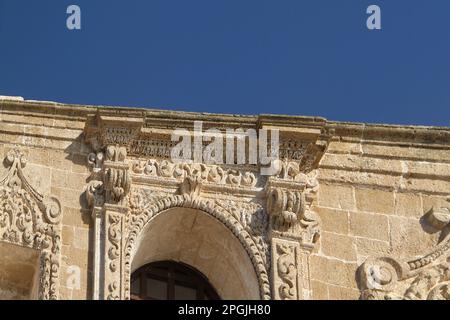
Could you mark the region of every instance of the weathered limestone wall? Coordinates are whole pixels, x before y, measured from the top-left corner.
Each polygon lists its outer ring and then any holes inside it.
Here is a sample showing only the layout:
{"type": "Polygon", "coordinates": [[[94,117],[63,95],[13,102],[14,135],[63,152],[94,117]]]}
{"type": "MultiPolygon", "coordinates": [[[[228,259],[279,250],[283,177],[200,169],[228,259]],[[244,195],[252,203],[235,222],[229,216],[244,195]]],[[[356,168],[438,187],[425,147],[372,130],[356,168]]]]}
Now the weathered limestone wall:
{"type": "Polygon", "coordinates": [[[34,299],[37,297],[36,284],[38,278],[39,268],[39,251],[5,243],[0,243],[0,300],[23,300],[34,299]]]}
{"type": "Polygon", "coordinates": [[[400,258],[410,258],[423,255],[438,244],[441,235],[440,231],[430,226],[424,216],[434,207],[450,207],[449,197],[450,189],[450,146],[445,139],[430,138],[432,132],[436,133],[440,130],[427,128],[403,128],[369,127],[362,125],[353,125],[354,132],[336,130],[336,136],[331,143],[319,166],[319,174],[320,188],[316,208],[323,222],[320,250],[314,256],[311,262],[314,298],[319,299],[357,299],[360,295],[355,274],[358,267],[369,257],[377,257],[390,255],[400,258]]]}
{"type": "MultiPolygon", "coordinates": [[[[89,234],[90,221],[89,212],[82,208],[86,207],[82,196],[89,173],[86,163],[86,159],[89,149],[82,142],[82,133],[85,121],[83,114],[84,109],[75,110],[71,108],[58,107],[44,103],[31,103],[22,107],[20,103],[9,102],[1,103],[0,120],[0,156],[2,160],[10,150],[17,148],[24,152],[28,160],[24,173],[32,185],[43,194],[49,194],[58,198],[61,204],[62,214],[61,264],[60,273],[60,299],[86,299],[90,297],[89,288],[89,261],[90,257],[89,234]],[[80,289],[68,289],[65,285],[72,271],[68,268],[73,265],[80,267],[81,284],[80,289]]],[[[7,171],[0,165],[0,175],[7,171]]]]}
{"type": "MultiPolygon", "coordinates": [[[[410,258],[421,256],[435,247],[443,237],[443,231],[430,226],[425,216],[433,208],[450,207],[450,129],[435,128],[383,126],[327,122],[326,127],[333,131],[333,136],[318,167],[319,192],[311,208],[321,217],[321,233],[319,241],[310,258],[311,285],[314,299],[358,299],[360,295],[357,270],[366,258],[390,255],[400,258],[410,258]]],[[[86,160],[92,149],[85,143],[83,132],[88,114],[96,113],[95,107],[73,106],[42,102],[29,102],[5,100],[0,99],[0,159],[4,159],[10,150],[19,149],[29,161],[23,171],[30,184],[42,194],[55,196],[60,201],[62,216],[61,251],[59,299],[90,299],[92,295],[93,235],[92,210],[88,208],[84,194],[91,173],[86,160]],[[81,288],[69,288],[67,284],[73,274],[72,265],[80,268],[81,288]]],[[[255,119],[243,118],[241,127],[246,127],[255,119]]],[[[132,110],[133,115],[139,114],[144,117],[147,111],[132,110]]],[[[7,172],[7,167],[0,166],[0,178],[7,172]]],[[[119,118],[126,115],[118,108],[119,118]]],[[[168,118],[177,116],[168,112],[168,118]]],[[[239,126],[239,118],[233,118],[239,126]]]]}

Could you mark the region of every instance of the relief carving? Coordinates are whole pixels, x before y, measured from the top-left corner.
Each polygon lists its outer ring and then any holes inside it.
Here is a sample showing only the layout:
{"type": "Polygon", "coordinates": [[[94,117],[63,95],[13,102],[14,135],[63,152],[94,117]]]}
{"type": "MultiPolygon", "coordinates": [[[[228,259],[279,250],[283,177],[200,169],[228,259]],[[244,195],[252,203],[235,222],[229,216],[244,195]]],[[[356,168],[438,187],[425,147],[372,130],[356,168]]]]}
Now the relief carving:
{"type": "Polygon", "coordinates": [[[6,175],[0,181],[0,232],[1,240],[11,243],[36,249],[42,251],[41,260],[41,267],[42,273],[40,278],[39,293],[39,299],[58,299],[58,291],[60,260],[61,220],[61,205],[55,197],[46,197],[33,188],[25,176],[22,169],[26,167],[27,161],[25,155],[18,150],[12,150],[7,155],[4,161],[8,168],[6,175]]]}
{"type": "Polygon", "coordinates": [[[292,245],[282,244],[277,244],[275,250],[276,250],[277,266],[277,273],[281,283],[277,289],[279,296],[282,300],[297,300],[297,267],[295,259],[296,255],[296,247],[292,245]]]}
{"type": "Polygon", "coordinates": [[[251,188],[256,186],[258,180],[253,172],[242,172],[237,170],[231,169],[226,170],[217,165],[213,165],[186,163],[176,163],[166,160],[161,160],[161,161],[152,159],[147,161],[135,161],[132,166],[133,173],[144,176],[162,178],[171,178],[179,180],[183,180],[187,177],[194,178],[203,183],[209,183],[221,185],[226,185],[247,187],[251,188]]]}
{"type": "Polygon", "coordinates": [[[273,298],[287,300],[308,299],[311,297],[311,289],[309,269],[309,256],[320,236],[320,218],[311,208],[319,187],[316,177],[316,172],[312,171],[307,174],[300,171],[300,165],[294,161],[278,161],[278,172],[276,176],[269,178],[266,186],[267,198],[267,209],[270,216],[270,234],[272,246],[272,282],[273,298]]]}
{"type": "Polygon", "coordinates": [[[272,238],[272,284],[273,298],[277,300],[292,300],[309,299],[311,295],[309,267],[309,252],[302,249],[298,241],[276,238],[272,238]]]}
{"type": "Polygon", "coordinates": [[[449,294],[450,274],[450,237],[448,234],[445,239],[434,249],[422,257],[408,260],[400,260],[390,257],[385,257],[373,259],[368,259],[360,268],[359,275],[362,294],[361,299],[401,299],[408,300],[441,299],[447,300],[450,298],[449,294]]]}
{"type": "Polygon", "coordinates": [[[129,299],[130,282],[129,284],[130,275],[131,261],[136,240],[140,233],[149,222],[159,214],[170,208],[177,207],[182,207],[202,210],[215,218],[224,224],[238,239],[243,245],[250,257],[260,282],[261,299],[270,299],[271,294],[265,254],[261,253],[253,237],[247,230],[242,227],[241,223],[231,212],[227,211],[225,207],[213,200],[204,199],[195,193],[195,179],[187,179],[190,187],[185,187],[186,192],[181,191],[181,195],[169,195],[161,197],[157,194],[156,198],[152,198],[152,192],[147,193],[141,192],[141,196],[146,194],[148,198],[141,202],[146,204],[140,214],[130,220],[129,231],[126,242],[125,249],[125,297],[129,299]],[[194,185],[189,183],[194,182],[194,185]]]}
{"type": "Polygon", "coordinates": [[[126,148],[116,145],[118,146],[108,146],[106,149],[106,153],[104,156],[103,152],[92,153],[88,155],[88,163],[92,168],[92,173],[85,193],[87,202],[90,207],[100,207],[105,203],[118,204],[122,203],[129,191],[131,186],[131,178],[129,170],[129,166],[126,160],[127,153],[126,148]]]}
{"type": "Polygon", "coordinates": [[[304,174],[300,174],[302,178],[298,180],[296,184],[287,184],[282,181],[270,180],[267,190],[267,208],[271,218],[271,222],[273,231],[282,235],[288,235],[300,238],[303,245],[312,246],[316,243],[320,235],[320,217],[310,208],[318,190],[318,184],[316,178],[311,178],[304,174]]]}
{"type": "Polygon", "coordinates": [[[103,253],[105,276],[103,281],[99,274],[93,278],[105,282],[99,286],[104,298],[113,299],[126,299],[130,297],[130,269],[136,242],[140,233],[151,220],[169,208],[182,207],[202,210],[223,223],[239,240],[249,255],[259,279],[261,299],[302,299],[310,296],[309,255],[320,234],[320,219],[311,208],[318,186],[314,170],[326,148],[329,136],[323,133],[322,127],[314,129],[287,131],[292,140],[283,140],[280,148],[281,160],[275,161],[276,175],[269,177],[260,175],[258,166],[237,166],[184,163],[174,163],[169,158],[173,143],[167,135],[167,128],[149,128],[144,118],[128,118],[126,126],[113,115],[104,115],[100,112],[89,117],[85,129],[85,137],[96,152],[88,156],[88,161],[92,167],[92,174],[86,193],[88,204],[94,208],[96,223],[103,231],[98,233],[96,242],[100,249],[104,237],[104,251],[97,250],[97,256],[103,253]],[[214,197],[213,194],[229,194],[230,197],[214,197]],[[134,158],[129,162],[126,154],[131,154],[134,158]],[[272,271],[272,285],[269,281],[269,271],[272,271]],[[304,137],[297,141],[297,135],[304,137]]]}
{"type": "Polygon", "coordinates": [[[108,279],[108,291],[107,300],[119,300],[121,295],[121,289],[118,285],[118,281],[121,277],[120,273],[121,269],[121,261],[120,257],[122,249],[121,243],[122,239],[122,214],[120,213],[106,212],[107,220],[107,242],[106,246],[107,252],[107,260],[109,269],[106,273],[106,279],[108,279]]]}

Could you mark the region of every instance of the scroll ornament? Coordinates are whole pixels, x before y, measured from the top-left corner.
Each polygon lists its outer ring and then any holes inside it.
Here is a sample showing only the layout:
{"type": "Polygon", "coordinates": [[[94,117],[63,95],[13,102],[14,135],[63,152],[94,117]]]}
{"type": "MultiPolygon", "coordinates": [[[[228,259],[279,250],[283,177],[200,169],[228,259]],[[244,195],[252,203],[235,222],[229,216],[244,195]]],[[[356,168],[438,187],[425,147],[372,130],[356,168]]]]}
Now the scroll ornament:
{"type": "Polygon", "coordinates": [[[61,222],[61,205],[55,197],[46,197],[36,190],[28,181],[23,171],[27,163],[25,155],[18,150],[12,150],[7,155],[4,162],[8,169],[7,173],[0,181],[0,240],[36,249],[42,251],[41,260],[41,273],[39,295],[40,299],[58,299],[58,286],[60,259],[61,222]]]}
{"type": "Polygon", "coordinates": [[[272,220],[272,228],[278,232],[296,234],[298,230],[300,235],[302,244],[312,246],[316,243],[320,235],[320,217],[311,209],[311,205],[318,188],[318,182],[314,179],[305,179],[305,188],[301,190],[279,187],[272,187],[268,189],[267,204],[267,208],[272,220]]]}
{"type": "Polygon", "coordinates": [[[242,172],[238,170],[231,169],[227,170],[216,165],[212,165],[188,163],[176,163],[166,160],[156,160],[143,161],[138,161],[133,164],[132,169],[134,174],[142,175],[147,177],[164,178],[170,178],[182,180],[186,178],[194,178],[202,183],[211,183],[221,185],[227,185],[252,188],[255,187],[258,181],[254,173],[250,172],[242,172]]]}
{"type": "Polygon", "coordinates": [[[449,208],[443,207],[433,208],[424,216],[424,221],[437,230],[441,231],[440,239],[442,239],[436,247],[422,257],[402,261],[391,257],[369,258],[360,268],[359,275],[362,292],[361,299],[393,299],[416,300],[450,300],[450,212],[449,208]]]}
{"type": "Polygon", "coordinates": [[[86,190],[86,199],[90,207],[96,206],[101,207],[105,202],[115,204],[121,203],[129,192],[131,187],[131,178],[128,165],[125,160],[126,160],[127,152],[125,147],[115,146],[108,146],[105,153],[101,152],[95,153],[88,155],[88,163],[92,168],[92,174],[86,190]]]}

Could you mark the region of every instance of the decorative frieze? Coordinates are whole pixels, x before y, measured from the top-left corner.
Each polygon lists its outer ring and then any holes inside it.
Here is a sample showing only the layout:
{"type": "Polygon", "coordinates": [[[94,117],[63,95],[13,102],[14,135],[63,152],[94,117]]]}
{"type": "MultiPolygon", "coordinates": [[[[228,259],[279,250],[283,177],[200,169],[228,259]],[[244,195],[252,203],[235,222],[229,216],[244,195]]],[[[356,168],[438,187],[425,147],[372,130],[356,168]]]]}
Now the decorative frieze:
{"type": "Polygon", "coordinates": [[[233,169],[224,169],[217,165],[212,165],[188,163],[174,163],[168,160],[154,160],[140,161],[135,161],[132,166],[132,173],[146,177],[151,177],[164,179],[171,178],[169,179],[183,180],[187,177],[195,178],[204,183],[252,188],[256,186],[258,182],[256,175],[252,172],[244,172],[233,169]]]}

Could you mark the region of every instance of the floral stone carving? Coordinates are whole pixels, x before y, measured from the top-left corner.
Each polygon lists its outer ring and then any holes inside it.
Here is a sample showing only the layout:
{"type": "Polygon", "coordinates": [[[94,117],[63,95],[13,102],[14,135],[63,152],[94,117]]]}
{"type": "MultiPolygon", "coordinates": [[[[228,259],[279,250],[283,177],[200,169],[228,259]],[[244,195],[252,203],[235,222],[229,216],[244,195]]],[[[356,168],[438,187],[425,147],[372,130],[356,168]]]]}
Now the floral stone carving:
{"type": "Polygon", "coordinates": [[[360,268],[359,276],[362,294],[361,299],[389,299],[422,300],[427,299],[431,300],[438,299],[450,300],[450,296],[449,291],[450,287],[450,236],[448,236],[433,250],[419,258],[401,261],[390,257],[385,257],[373,259],[368,259],[360,268]]]}
{"type": "Polygon", "coordinates": [[[19,150],[12,150],[7,155],[4,162],[8,167],[7,173],[0,181],[0,236],[2,241],[36,249],[41,251],[41,271],[39,287],[39,299],[58,299],[58,291],[60,260],[61,220],[61,207],[59,201],[53,197],[46,197],[33,188],[26,178],[23,171],[27,163],[26,157],[19,150]]]}

